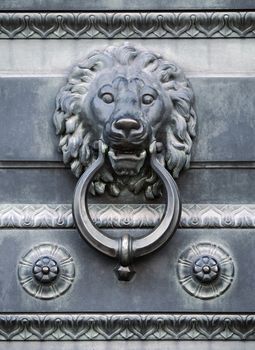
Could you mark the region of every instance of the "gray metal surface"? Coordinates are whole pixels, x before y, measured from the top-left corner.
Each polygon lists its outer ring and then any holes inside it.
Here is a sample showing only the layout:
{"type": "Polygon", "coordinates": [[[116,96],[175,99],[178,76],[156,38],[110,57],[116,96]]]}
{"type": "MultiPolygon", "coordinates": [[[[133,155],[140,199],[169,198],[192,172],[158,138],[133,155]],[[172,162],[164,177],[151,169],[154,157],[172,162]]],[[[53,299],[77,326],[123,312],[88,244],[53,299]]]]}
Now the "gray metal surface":
{"type": "MultiPolygon", "coordinates": [[[[255,87],[255,77],[224,77],[210,76],[208,77],[190,77],[190,81],[194,90],[198,119],[197,136],[193,151],[192,161],[253,161],[255,152],[254,137],[254,111],[255,97],[249,94],[255,87]]],[[[66,77],[44,76],[23,76],[2,77],[0,82],[1,102],[1,121],[9,127],[0,129],[0,160],[61,161],[61,155],[58,151],[58,140],[55,135],[52,119],[55,108],[55,98],[60,88],[64,85],[66,77]],[[16,130],[25,130],[17,134],[16,130]],[[17,103],[12,103],[13,99],[17,103]]]]}
{"type": "MultiPolygon", "coordinates": [[[[27,342],[27,349],[50,349],[57,346],[50,340],[58,340],[60,348],[69,349],[131,349],[236,349],[249,350],[254,348],[255,332],[254,276],[253,271],[255,180],[254,112],[255,52],[254,1],[188,1],[163,0],[142,2],[104,1],[70,1],[2,0],[0,7],[0,47],[1,51],[0,70],[0,248],[0,340],[15,340],[16,343],[0,344],[0,348],[19,349],[24,346],[23,340],[49,340],[49,342],[27,342]],[[197,138],[194,142],[190,169],[181,174],[177,182],[184,205],[179,228],[170,241],[158,251],[140,259],[135,263],[136,275],[130,282],[119,282],[112,271],[117,262],[96,251],[85,242],[74,227],[71,212],[71,204],[76,181],[69,168],[65,168],[57,148],[58,142],[52,121],[57,91],[64,85],[72,68],[91,51],[129,41],[135,46],[158,52],[181,67],[192,84],[198,118],[197,138]],[[57,264],[58,284],[43,284],[32,274],[41,272],[40,268],[45,252],[51,256],[49,261],[57,264]],[[86,340],[86,344],[71,341],[75,339],[86,340]],[[68,257],[68,261],[61,261],[61,256],[68,257]],[[206,279],[209,283],[200,283],[206,279]]],[[[134,235],[142,235],[149,231],[162,214],[164,200],[147,201],[142,195],[136,196],[124,190],[117,199],[107,195],[89,199],[89,203],[94,204],[92,217],[104,232],[119,237],[122,232],[134,235]],[[162,205],[155,215],[155,207],[140,207],[148,204],[153,206],[162,205]]]]}
{"type": "Polygon", "coordinates": [[[250,268],[250,262],[253,258],[253,250],[249,248],[253,246],[254,236],[253,230],[247,229],[238,230],[234,229],[179,229],[169,242],[160,250],[147,257],[141,258],[135,263],[136,276],[129,282],[119,282],[112,270],[116,265],[116,261],[103,255],[92,248],[80,237],[76,230],[7,230],[2,229],[1,234],[1,244],[2,250],[8,252],[8,265],[6,255],[1,253],[0,260],[2,278],[0,296],[0,307],[2,312],[60,312],[148,312],[165,313],[169,312],[218,313],[236,313],[255,312],[254,298],[253,291],[255,287],[253,272],[250,268]],[[57,299],[43,300],[28,296],[21,286],[17,277],[17,267],[20,260],[32,247],[44,243],[51,243],[65,247],[73,258],[76,272],[74,282],[68,291],[57,299]],[[234,262],[235,272],[233,282],[225,293],[208,301],[199,299],[187,293],[182,287],[178,279],[177,269],[179,256],[188,248],[201,242],[207,242],[218,245],[228,252],[234,262]]]}
{"type": "MultiPolygon", "coordinates": [[[[158,350],[160,345],[160,350],[218,350],[220,349],[225,350],[254,350],[254,343],[244,342],[240,341],[230,342],[225,342],[219,341],[207,343],[203,341],[196,341],[195,343],[191,341],[182,341],[181,343],[177,341],[170,342],[166,341],[160,341],[160,344],[156,342],[145,342],[141,343],[140,341],[127,342],[119,341],[110,342],[98,341],[99,342],[88,341],[86,344],[86,349],[91,350],[118,350],[119,348],[129,350],[139,349],[150,350],[158,350]]],[[[26,344],[26,350],[52,350],[56,349],[56,342],[46,341],[48,342],[32,342],[26,344]]],[[[59,341],[58,346],[63,350],[84,350],[84,343],[78,342],[69,342],[59,341]]],[[[20,350],[24,349],[24,342],[16,342],[14,343],[8,343],[8,350],[20,350]]],[[[4,350],[7,348],[5,344],[0,344],[0,349],[4,350]]]]}
{"type": "Polygon", "coordinates": [[[154,141],[150,162],[151,167],[162,181],[165,188],[166,196],[166,202],[164,214],[158,225],[150,232],[144,236],[140,236],[138,231],[133,234],[127,233],[118,236],[112,235],[107,235],[98,228],[95,225],[91,219],[87,195],[90,182],[104,164],[105,160],[105,156],[101,148],[103,143],[99,141],[99,155],[95,163],[86,170],[82,176],[75,189],[73,201],[73,214],[76,226],[82,237],[96,249],[108,256],[118,258],[120,264],[116,272],[119,280],[123,281],[127,281],[131,280],[135,272],[132,266],[132,261],[136,258],[146,255],[155,251],[168,241],[175,232],[180,220],[181,212],[181,205],[179,192],[176,184],[173,178],[159,161],[156,152],[156,144],[154,141]]]}
{"type": "MultiPolygon", "coordinates": [[[[240,164],[232,164],[230,168],[224,168],[224,164],[208,165],[206,162],[199,167],[183,173],[177,181],[183,203],[203,203],[234,204],[247,203],[254,204],[255,198],[255,193],[251,189],[253,185],[255,177],[254,170],[254,165],[248,164],[243,168],[239,168],[240,164]],[[210,168],[206,169],[207,165],[210,168]]],[[[77,180],[69,169],[45,169],[43,164],[15,164],[16,169],[10,169],[11,164],[2,163],[6,168],[0,170],[0,179],[1,183],[0,192],[0,203],[59,203],[63,204],[67,203],[71,204],[75,185],[77,180]],[[41,169],[37,169],[40,165],[41,169]],[[33,165],[37,167],[33,169],[33,165]]],[[[90,200],[96,203],[144,203],[144,198],[133,196],[128,192],[124,191],[117,199],[106,195],[90,200]]]]}
{"type": "MultiPolygon", "coordinates": [[[[199,76],[227,76],[231,77],[246,76],[254,76],[254,66],[253,57],[255,53],[255,48],[252,40],[239,40],[229,37],[226,40],[221,38],[214,38],[214,40],[203,38],[196,40],[185,38],[181,40],[177,38],[169,40],[158,40],[147,38],[143,40],[135,38],[130,42],[134,45],[149,50],[153,49],[179,65],[184,70],[187,77],[194,75],[199,76]],[[236,57],[230,61],[229,57],[236,57]]],[[[109,45],[121,43],[128,41],[128,38],[113,40],[107,39],[61,40],[38,39],[26,40],[23,36],[23,40],[1,40],[2,56],[0,64],[0,70],[2,75],[13,76],[49,75],[51,76],[60,75],[66,78],[74,65],[81,61],[88,52],[98,49],[102,49],[109,45]],[[45,53],[50,51],[50,55],[45,53]]]]}
{"type": "Polygon", "coordinates": [[[1,10],[12,10],[17,11],[21,10],[26,11],[26,10],[33,11],[31,10],[39,11],[37,10],[56,11],[63,10],[70,11],[81,10],[85,11],[96,10],[142,10],[146,9],[151,11],[160,9],[163,10],[175,10],[198,9],[202,10],[217,9],[254,9],[254,2],[251,0],[245,0],[241,2],[230,0],[219,1],[221,0],[208,1],[210,0],[203,1],[203,6],[199,0],[159,0],[156,2],[150,0],[145,3],[139,1],[135,1],[130,4],[122,0],[116,0],[110,3],[106,0],[98,0],[94,1],[90,0],[85,2],[81,0],[74,0],[70,3],[69,1],[57,0],[52,1],[48,0],[42,2],[38,0],[22,0],[24,1],[16,0],[2,0],[1,6],[1,10]]]}
{"type": "Polygon", "coordinates": [[[233,12],[228,10],[203,13],[198,11],[181,13],[169,11],[165,12],[161,12],[141,11],[120,13],[112,12],[95,12],[90,13],[78,12],[69,13],[64,11],[51,13],[37,12],[33,13],[29,12],[0,14],[0,19],[4,21],[3,29],[0,33],[0,39],[25,39],[32,39],[42,38],[57,39],[70,39],[121,38],[156,38],[187,38],[191,39],[206,38],[254,38],[254,13],[250,11],[233,12]]]}

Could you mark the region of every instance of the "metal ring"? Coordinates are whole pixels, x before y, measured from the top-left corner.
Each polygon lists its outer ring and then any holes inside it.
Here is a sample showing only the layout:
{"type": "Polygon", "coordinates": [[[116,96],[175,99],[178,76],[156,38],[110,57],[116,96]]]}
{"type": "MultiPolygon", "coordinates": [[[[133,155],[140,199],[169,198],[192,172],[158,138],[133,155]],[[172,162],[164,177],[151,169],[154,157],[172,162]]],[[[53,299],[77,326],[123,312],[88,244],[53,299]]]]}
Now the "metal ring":
{"type": "Polygon", "coordinates": [[[122,264],[126,266],[131,263],[132,259],[148,254],[156,250],[168,240],[174,233],[179,222],[181,211],[181,205],[179,193],[177,186],[171,175],[160,163],[157,158],[156,151],[156,144],[151,144],[151,157],[150,162],[153,169],[161,179],[166,189],[166,209],[162,220],[158,227],[146,236],[138,238],[134,238],[129,235],[125,235],[120,239],[111,238],[103,233],[93,224],[89,214],[87,199],[87,194],[90,183],[95,175],[104,164],[105,154],[103,143],[99,140],[99,154],[97,159],[83,174],[77,184],[75,189],[73,203],[73,214],[76,226],[82,237],[91,244],[94,248],[111,257],[118,258],[122,264]]]}

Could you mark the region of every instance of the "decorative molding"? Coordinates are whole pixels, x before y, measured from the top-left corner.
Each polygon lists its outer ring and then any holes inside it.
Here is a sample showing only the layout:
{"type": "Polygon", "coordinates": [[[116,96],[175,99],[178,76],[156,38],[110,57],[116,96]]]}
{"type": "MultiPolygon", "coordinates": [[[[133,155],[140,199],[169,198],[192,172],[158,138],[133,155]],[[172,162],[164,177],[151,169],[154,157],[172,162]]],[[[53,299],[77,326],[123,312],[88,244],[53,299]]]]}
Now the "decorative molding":
{"type": "Polygon", "coordinates": [[[162,218],[165,209],[165,205],[161,204],[155,204],[145,205],[147,204],[137,205],[133,204],[115,205],[110,204],[104,205],[93,204],[89,206],[92,221],[99,227],[116,228],[126,227],[139,228],[139,227],[150,228],[154,227],[159,224],[162,218]]]}
{"type": "Polygon", "coordinates": [[[62,39],[71,38],[75,39],[82,38],[90,39],[103,38],[121,38],[125,39],[138,38],[233,38],[238,37],[255,38],[255,12],[224,12],[151,12],[101,13],[97,12],[93,13],[80,12],[58,13],[54,12],[42,13],[0,13],[0,39],[28,39],[35,38],[62,39]]]}
{"type": "Polygon", "coordinates": [[[34,247],[27,252],[20,261],[18,265],[18,276],[20,284],[27,293],[36,298],[41,299],[54,299],[65,293],[71,286],[74,280],[75,274],[75,267],[73,259],[67,250],[59,245],[47,244],[41,244],[34,247]]]}
{"type": "Polygon", "coordinates": [[[85,341],[88,340],[255,340],[255,315],[251,314],[140,314],[30,314],[4,314],[0,315],[0,340],[12,340],[16,341],[31,340],[52,340],[56,341],[81,340],[85,341]]]}
{"type": "Polygon", "coordinates": [[[183,205],[181,218],[180,227],[185,228],[251,228],[255,227],[255,204],[187,204],[183,205]]]}
{"type": "MultiPolygon", "coordinates": [[[[49,205],[45,204],[0,204],[0,228],[74,228],[72,213],[72,207],[68,204],[53,204],[49,205]]],[[[255,228],[255,205],[245,204],[237,205],[187,204],[182,206],[182,214],[180,223],[180,227],[185,228],[255,228]]],[[[137,204],[89,204],[91,218],[95,224],[102,228],[139,227],[153,227],[159,223],[162,217],[165,206],[164,204],[152,204],[148,205],[144,204],[141,205],[137,204]]]]}
{"type": "MultiPolygon", "coordinates": [[[[255,228],[255,204],[184,204],[182,207],[182,214],[179,228],[255,228]]],[[[70,204],[0,204],[0,228],[74,228],[72,212],[72,208],[70,204]]],[[[163,215],[165,206],[164,204],[152,204],[148,205],[144,204],[90,204],[89,207],[92,220],[98,227],[105,228],[136,228],[140,227],[149,228],[154,227],[159,224],[163,215]]]]}
{"type": "Polygon", "coordinates": [[[234,266],[232,258],[223,248],[211,243],[200,242],[189,247],[182,253],[178,261],[177,270],[179,281],[184,290],[191,295],[200,299],[210,299],[218,297],[224,293],[230,286],[234,277],[234,266]]]}
{"type": "Polygon", "coordinates": [[[33,204],[0,204],[0,228],[73,228],[74,226],[72,214],[72,209],[71,205],[59,204],[61,205],[33,204]]]}

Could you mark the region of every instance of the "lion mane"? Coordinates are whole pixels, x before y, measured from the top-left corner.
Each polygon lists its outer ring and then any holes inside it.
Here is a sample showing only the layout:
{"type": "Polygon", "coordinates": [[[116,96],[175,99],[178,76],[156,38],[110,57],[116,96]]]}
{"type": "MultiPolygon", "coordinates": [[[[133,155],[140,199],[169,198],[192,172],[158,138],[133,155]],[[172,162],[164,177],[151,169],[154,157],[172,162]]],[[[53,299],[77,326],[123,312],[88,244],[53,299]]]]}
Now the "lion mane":
{"type": "MultiPolygon", "coordinates": [[[[56,129],[56,134],[60,136],[59,147],[63,154],[63,160],[65,164],[70,164],[72,172],[78,177],[97,159],[97,153],[92,145],[96,140],[94,133],[85,118],[81,118],[81,108],[92,83],[104,69],[119,66],[135,67],[136,72],[143,71],[153,77],[164,89],[171,100],[173,107],[168,116],[163,135],[160,140],[163,146],[163,162],[174,178],[177,178],[181,170],[189,167],[191,154],[192,140],[195,136],[196,114],[194,108],[194,96],[190,84],[179,67],[166,61],[160,55],[139,49],[127,44],[119,46],[110,46],[103,50],[93,52],[83,61],[74,67],[69,76],[67,84],[61,89],[57,96],[54,122],[56,129]]],[[[146,198],[156,198],[161,192],[157,176],[150,169],[142,168],[139,174],[128,180],[128,186],[130,191],[137,193],[144,191],[146,198]]],[[[123,179],[115,175],[109,170],[105,169],[97,174],[92,183],[90,191],[94,194],[101,194],[106,191],[117,197],[123,187],[123,179]]]]}

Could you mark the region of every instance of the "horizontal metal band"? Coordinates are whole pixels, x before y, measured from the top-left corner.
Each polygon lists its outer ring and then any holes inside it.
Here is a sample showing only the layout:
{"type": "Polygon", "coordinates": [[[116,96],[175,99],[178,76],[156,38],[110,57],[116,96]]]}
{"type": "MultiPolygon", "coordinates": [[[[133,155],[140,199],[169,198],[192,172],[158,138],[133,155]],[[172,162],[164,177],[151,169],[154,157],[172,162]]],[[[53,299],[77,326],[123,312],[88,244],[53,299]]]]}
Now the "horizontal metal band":
{"type": "MultiPolygon", "coordinates": [[[[255,205],[251,204],[184,204],[182,210],[180,228],[255,228],[255,205]]],[[[73,228],[74,225],[71,205],[67,204],[0,204],[0,228],[73,228]]],[[[159,224],[164,213],[165,205],[161,204],[142,205],[136,204],[120,204],[116,205],[110,204],[90,204],[89,207],[91,217],[93,221],[98,227],[105,228],[150,228],[159,224]]]]}
{"type": "Polygon", "coordinates": [[[70,170],[70,167],[65,165],[62,161],[23,161],[25,160],[19,161],[9,161],[3,160],[5,161],[0,161],[0,169],[31,169],[29,170],[38,169],[66,169],[70,170]]]}
{"type": "Polygon", "coordinates": [[[255,340],[255,315],[251,314],[144,314],[35,314],[0,314],[0,340],[12,340],[16,341],[41,340],[65,341],[72,340],[183,340],[255,340]]]}
{"type": "MultiPolygon", "coordinates": [[[[13,160],[0,160],[0,169],[41,169],[70,169],[70,165],[66,165],[61,161],[39,161],[21,160],[17,161],[13,160]]],[[[255,169],[255,161],[194,161],[190,163],[190,169],[248,169],[255,169]]]]}
{"type": "Polygon", "coordinates": [[[215,10],[213,9],[222,10],[233,10],[254,9],[254,0],[246,0],[238,1],[228,0],[220,1],[204,0],[203,2],[196,0],[172,0],[164,1],[166,0],[148,0],[145,2],[138,1],[126,2],[120,0],[116,0],[113,2],[109,2],[109,0],[102,0],[98,1],[92,0],[76,0],[68,1],[56,0],[52,1],[18,0],[1,0],[1,9],[5,11],[13,11],[11,10],[20,11],[62,11],[60,10],[69,11],[89,11],[93,10],[100,11],[130,10],[132,11],[137,10],[141,11],[146,10],[159,10],[157,9],[167,10],[171,9],[180,11],[185,10],[215,10]]]}
{"type": "Polygon", "coordinates": [[[255,38],[255,12],[224,12],[131,12],[99,13],[101,12],[89,13],[84,12],[78,13],[18,13],[0,13],[0,38],[23,39],[39,38],[58,39],[72,38],[76,39],[81,38],[93,39],[98,38],[121,38],[125,39],[138,38],[244,38],[255,38]]]}

